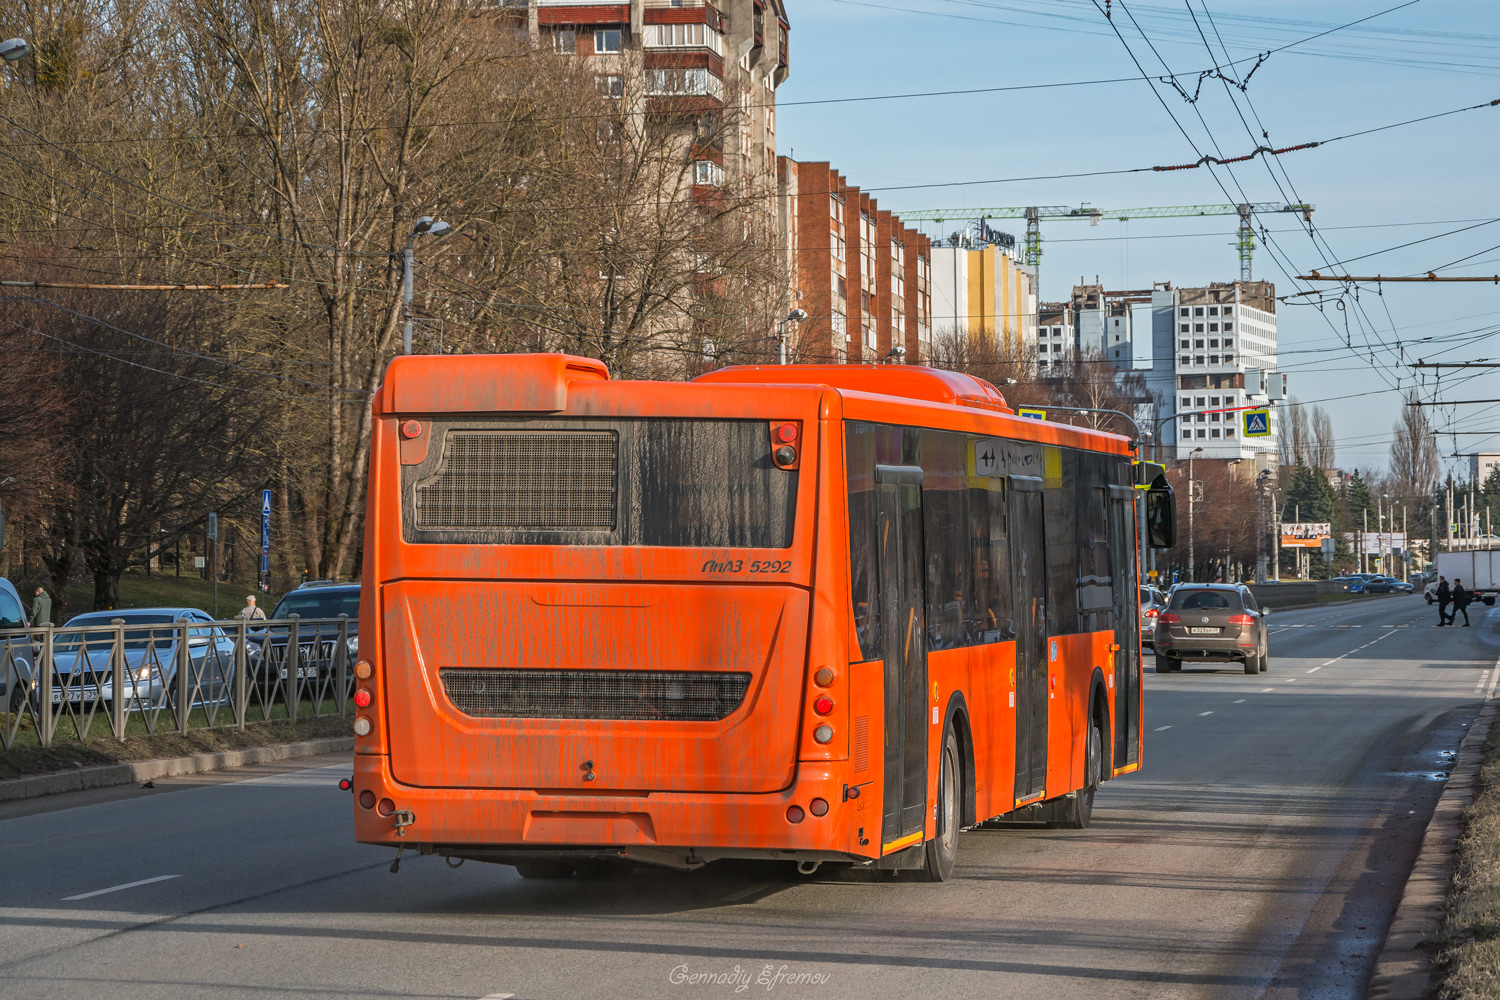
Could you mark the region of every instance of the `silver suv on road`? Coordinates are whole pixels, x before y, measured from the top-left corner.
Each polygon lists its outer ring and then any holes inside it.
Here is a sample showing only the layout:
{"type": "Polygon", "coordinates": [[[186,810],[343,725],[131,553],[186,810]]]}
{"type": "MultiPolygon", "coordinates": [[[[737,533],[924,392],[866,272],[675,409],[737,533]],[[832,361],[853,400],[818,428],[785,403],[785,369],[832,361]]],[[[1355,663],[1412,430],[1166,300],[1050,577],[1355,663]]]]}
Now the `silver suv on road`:
{"type": "Polygon", "coordinates": [[[1269,612],[1260,608],[1249,588],[1236,584],[1180,584],[1171,591],[1167,608],[1157,617],[1155,644],[1157,673],[1179,671],[1184,660],[1242,663],[1246,674],[1265,672],[1269,666],[1267,629],[1265,619],[1269,612]]]}

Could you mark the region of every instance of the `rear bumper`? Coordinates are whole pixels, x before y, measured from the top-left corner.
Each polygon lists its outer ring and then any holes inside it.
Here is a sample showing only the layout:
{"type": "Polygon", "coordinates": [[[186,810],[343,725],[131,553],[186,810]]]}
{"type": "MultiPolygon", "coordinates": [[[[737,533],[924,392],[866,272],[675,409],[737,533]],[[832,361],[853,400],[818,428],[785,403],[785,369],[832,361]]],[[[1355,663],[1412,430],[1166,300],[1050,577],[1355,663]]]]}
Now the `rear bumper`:
{"type": "Polygon", "coordinates": [[[675,863],[670,858],[783,857],[791,859],[878,858],[881,826],[878,793],[844,801],[845,763],[799,763],[792,785],[783,791],[759,794],[661,792],[580,794],[565,790],[535,790],[413,787],[393,780],[387,755],[356,754],[354,762],[354,811],[357,842],[500,860],[508,856],[530,854],[633,857],[658,863],[675,863]],[[390,799],[398,813],[409,810],[413,820],[398,837],[394,817],[379,814],[380,799],[390,799]],[[377,809],[361,807],[359,795],[367,789],[375,794],[377,809]],[[815,797],[828,803],[827,815],[815,817],[810,806],[815,797]],[[799,824],[787,820],[787,809],[797,804],[806,816],[799,824]]]}
{"type": "Polygon", "coordinates": [[[1238,660],[1254,654],[1258,646],[1252,634],[1243,634],[1232,637],[1210,637],[1188,636],[1181,637],[1159,636],[1155,644],[1158,653],[1165,653],[1190,659],[1217,660],[1238,660]]]}

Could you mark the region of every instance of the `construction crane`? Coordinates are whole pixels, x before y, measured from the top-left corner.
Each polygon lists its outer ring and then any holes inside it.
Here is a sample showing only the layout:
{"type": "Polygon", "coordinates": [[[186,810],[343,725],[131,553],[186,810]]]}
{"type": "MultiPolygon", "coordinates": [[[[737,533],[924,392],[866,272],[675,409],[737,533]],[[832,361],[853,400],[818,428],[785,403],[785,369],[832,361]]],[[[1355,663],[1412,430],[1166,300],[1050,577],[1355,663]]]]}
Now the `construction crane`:
{"type": "Polygon", "coordinates": [[[938,222],[961,219],[1017,218],[1026,220],[1023,262],[1037,268],[1042,254],[1040,224],[1041,220],[1087,220],[1093,226],[1105,219],[1128,221],[1143,219],[1220,216],[1239,216],[1237,244],[1241,281],[1251,281],[1254,231],[1250,220],[1253,214],[1298,212],[1309,223],[1315,207],[1311,204],[1268,203],[1218,204],[1154,207],[1115,210],[1095,208],[1087,205],[1081,207],[1057,206],[998,207],[971,209],[943,209],[900,213],[902,220],[938,222]]]}

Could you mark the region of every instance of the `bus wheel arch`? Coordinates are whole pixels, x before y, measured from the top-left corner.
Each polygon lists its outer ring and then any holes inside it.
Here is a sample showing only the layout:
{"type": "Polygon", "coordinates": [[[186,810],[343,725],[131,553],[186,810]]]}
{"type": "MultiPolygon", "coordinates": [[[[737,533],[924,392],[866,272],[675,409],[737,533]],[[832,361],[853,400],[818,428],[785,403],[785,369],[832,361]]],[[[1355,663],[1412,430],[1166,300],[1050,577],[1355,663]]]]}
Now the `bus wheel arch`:
{"type": "Polygon", "coordinates": [[[950,698],[945,715],[944,732],[952,730],[958,743],[960,800],[959,805],[959,825],[962,829],[978,824],[977,805],[976,770],[972,731],[968,716],[968,709],[962,693],[956,691],[950,698]]]}
{"type": "Polygon", "coordinates": [[[1110,780],[1113,776],[1113,746],[1110,708],[1105,679],[1101,668],[1096,667],[1091,682],[1088,703],[1088,713],[1084,720],[1086,725],[1098,726],[1101,736],[1100,782],[1110,780]]]}

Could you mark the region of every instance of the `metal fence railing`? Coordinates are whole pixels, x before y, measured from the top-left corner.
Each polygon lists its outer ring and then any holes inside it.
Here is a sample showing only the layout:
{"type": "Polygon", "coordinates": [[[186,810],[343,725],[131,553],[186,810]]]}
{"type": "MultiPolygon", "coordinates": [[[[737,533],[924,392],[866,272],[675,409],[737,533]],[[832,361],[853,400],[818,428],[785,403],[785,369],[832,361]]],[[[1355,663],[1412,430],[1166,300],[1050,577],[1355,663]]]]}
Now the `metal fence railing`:
{"type": "Polygon", "coordinates": [[[201,728],[242,728],[252,722],[348,714],[358,645],[356,624],[343,615],[333,619],[285,619],[261,621],[185,621],[137,624],[114,618],[110,624],[81,627],[51,626],[0,631],[0,748],[8,750],[19,744],[53,747],[58,741],[173,732],[181,734],[201,728]]]}

